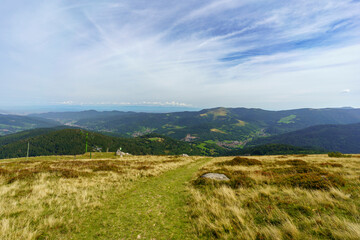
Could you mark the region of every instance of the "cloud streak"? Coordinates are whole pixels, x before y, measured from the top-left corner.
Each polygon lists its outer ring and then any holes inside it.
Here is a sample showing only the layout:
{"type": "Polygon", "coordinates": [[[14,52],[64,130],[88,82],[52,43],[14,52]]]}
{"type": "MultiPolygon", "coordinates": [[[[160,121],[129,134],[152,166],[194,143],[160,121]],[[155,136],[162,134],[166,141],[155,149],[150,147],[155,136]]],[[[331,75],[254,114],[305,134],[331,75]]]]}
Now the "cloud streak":
{"type": "Polygon", "coordinates": [[[24,1],[6,1],[0,8],[0,80],[4,94],[0,98],[0,105],[31,103],[62,102],[72,98],[74,102],[133,102],[184,103],[200,107],[229,106],[261,107],[271,109],[306,107],[348,106],[360,101],[359,73],[360,55],[360,3],[356,1],[337,1],[333,0],[316,2],[308,0],[302,1],[237,1],[233,0],[211,1],[171,1],[159,0],[146,2],[138,0],[120,1],[109,0],[100,2],[95,0],[67,1],[36,1],[30,6],[24,1]],[[345,97],[337,89],[352,89],[345,97]]]}

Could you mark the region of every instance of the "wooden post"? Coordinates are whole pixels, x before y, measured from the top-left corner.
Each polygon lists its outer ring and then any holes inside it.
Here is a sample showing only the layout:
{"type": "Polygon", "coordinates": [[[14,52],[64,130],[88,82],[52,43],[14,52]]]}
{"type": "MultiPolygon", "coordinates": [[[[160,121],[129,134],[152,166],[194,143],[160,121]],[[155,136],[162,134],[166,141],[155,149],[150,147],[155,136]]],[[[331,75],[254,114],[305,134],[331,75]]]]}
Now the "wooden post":
{"type": "Polygon", "coordinates": [[[28,160],[29,154],[29,140],[28,142],[27,153],[26,160],[28,160]]]}

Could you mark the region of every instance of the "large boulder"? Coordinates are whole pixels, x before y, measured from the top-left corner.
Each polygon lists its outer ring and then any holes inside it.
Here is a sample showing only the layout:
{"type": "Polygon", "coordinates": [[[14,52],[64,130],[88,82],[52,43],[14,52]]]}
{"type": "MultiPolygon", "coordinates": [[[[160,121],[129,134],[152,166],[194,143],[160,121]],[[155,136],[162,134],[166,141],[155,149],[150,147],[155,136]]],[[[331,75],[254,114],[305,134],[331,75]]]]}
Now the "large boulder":
{"type": "Polygon", "coordinates": [[[215,180],[220,181],[226,181],[230,180],[225,174],[215,173],[205,173],[207,174],[203,174],[201,177],[215,180]]]}

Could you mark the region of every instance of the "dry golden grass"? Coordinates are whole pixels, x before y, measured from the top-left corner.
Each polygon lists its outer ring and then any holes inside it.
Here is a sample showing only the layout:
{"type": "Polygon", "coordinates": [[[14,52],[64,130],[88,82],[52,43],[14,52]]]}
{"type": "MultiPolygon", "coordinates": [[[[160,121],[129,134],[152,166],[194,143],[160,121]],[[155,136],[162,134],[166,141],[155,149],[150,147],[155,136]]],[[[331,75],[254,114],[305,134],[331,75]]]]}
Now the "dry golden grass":
{"type": "Polygon", "coordinates": [[[225,157],[217,158],[202,168],[190,188],[192,199],[189,209],[193,223],[199,235],[211,239],[360,239],[360,159],[357,155],[350,158],[330,158],[324,155],[294,155],[290,156],[273,156],[251,157],[245,158],[258,160],[263,164],[247,165],[240,159],[232,161],[233,157],[225,157]],[[198,177],[207,172],[216,172],[228,174],[231,180],[226,182],[218,182],[198,177]]]}
{"type": "Polygon", "coordinates": [[[51,239],[76,230],[81,222],[87,220],[78,218],[88,211],[100,208],[108,193],[112,191],[126,191],[135,181],[145,178],[158,175],[164,172],[195,161],[196,157],[183,158],[179,157],[155,156],[130,156],[118,158],[111,154],[104,154],[96,153],[91,160],[86,156],[59,156],[31,158],[27,161],[20,159],[2,160],[0,166],[0,239],[51,239]]]}

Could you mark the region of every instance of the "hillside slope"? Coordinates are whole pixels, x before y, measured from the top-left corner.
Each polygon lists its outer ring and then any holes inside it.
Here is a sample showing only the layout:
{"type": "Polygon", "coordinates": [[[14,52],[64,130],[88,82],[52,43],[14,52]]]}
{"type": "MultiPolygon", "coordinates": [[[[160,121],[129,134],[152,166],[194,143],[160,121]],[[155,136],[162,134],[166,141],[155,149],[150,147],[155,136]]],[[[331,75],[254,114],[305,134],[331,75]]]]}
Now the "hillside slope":
{"type": "Polygon", "coordinates": [[[325,125],[315,126],[300,130],[288,133],[270,137],[257,139],[250,144],[254,145],[258,145],[270,143],[287,144],[297,146],[309,146],[321,148],[326,149],[330,151],[339,151],[345,153],[360,153],[360,123],[355,124],[339,125],[325,125]]]}
{"type": "Polygon", "coordinates": [[[51,155],[68,155],[83,154],[85,150],[86,134],[88,134],[88,151],[110,151],[115,152],[120,146],[123,151],[133,154],[140,155],[150,154],[151,155],[177,155],[185,153],[191,155],[196,155],[207,154],[202,150],[188,143],[179,141],[163,136],[152,134],[135,138],[121,138],[108,136],[97,133],[76,129],[64,129],[60,130],[44,129],[42,130],[34,130],[37,134],[23,134],[24,138],[19,134],[12,136],[8,136],[0,137],[0,142],[9,142],[9,138],[14,140],[17,136],[19,140],[0,146],[0,158],[7,158],[22,157],[26,156],[27,147],[27,143],[30,142],[30,156],[51,155]],[[28,135],[37,135],[30,137],[25,137],[28,135]]]}
{"type": "Polygon", "coordinates": [[[19,132],[25,130],[37,128],[47,128],[62,125],[54,120],[42,118],[36,117],[23,116],[13,115],[8,115],[0,114],[0,136],[14,133],[19,132]]]}

